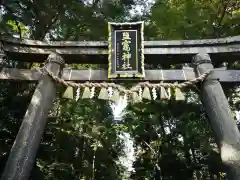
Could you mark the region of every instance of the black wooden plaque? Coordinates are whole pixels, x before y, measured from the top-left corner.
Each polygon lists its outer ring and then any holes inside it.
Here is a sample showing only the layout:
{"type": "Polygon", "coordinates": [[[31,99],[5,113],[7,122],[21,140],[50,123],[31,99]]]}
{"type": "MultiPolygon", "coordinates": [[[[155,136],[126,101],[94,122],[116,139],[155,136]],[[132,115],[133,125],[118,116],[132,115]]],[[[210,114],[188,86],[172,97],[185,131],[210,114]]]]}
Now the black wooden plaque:
{"type": "Polygon", "coordinates": [[[132,22],[130,23],[108,23],[108,30],[109,34],[108,45],[109,54],[108,61],[109,62],[108,67],[108,78],[127,78],[132,77],[145,78],[144,67],[144,58],[143,35],[143,29],[144,25],[143,22],[132,22]]]}

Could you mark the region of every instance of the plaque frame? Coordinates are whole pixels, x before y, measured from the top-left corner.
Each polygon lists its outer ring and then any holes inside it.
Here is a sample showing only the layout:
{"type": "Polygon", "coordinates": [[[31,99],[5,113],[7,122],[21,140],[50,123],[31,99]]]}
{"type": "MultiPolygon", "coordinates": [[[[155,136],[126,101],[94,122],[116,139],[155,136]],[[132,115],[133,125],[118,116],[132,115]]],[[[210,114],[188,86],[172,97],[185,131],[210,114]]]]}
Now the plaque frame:
{"type": "MultiPolygon", "coordinates": [[[[144,78],[145,76],[144,61],[144,32],[143,34],[144,28],[144,24],[143,20],[138,22],[130,22],[120,23],[108,22],[108,78],[144,78]],[[135,65],[135,69],[133,70],[125,70],[121,71],[117,70],[117,64],[119,63],[119,59],[118,61],[116,53],[118,52],[116,46],[116,37],[117,37],[116,33],[122,31],[127,32],[131,32],[135,31],[136,41],[135,47],[134,45],[132,45],[136,50],[135,65]],[[134,27],[136,28],[131,28],[134,27]]],[[[133,62],[133,58],[132,61],[130,62],[133,62]]]]}

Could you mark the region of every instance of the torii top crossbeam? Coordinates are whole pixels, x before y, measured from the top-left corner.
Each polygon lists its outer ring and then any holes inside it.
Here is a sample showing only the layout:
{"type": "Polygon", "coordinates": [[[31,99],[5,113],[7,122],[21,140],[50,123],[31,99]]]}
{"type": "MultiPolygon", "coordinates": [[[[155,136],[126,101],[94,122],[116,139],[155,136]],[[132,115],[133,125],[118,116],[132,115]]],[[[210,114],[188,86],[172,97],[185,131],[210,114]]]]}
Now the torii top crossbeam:
{"type": "MultiPolygon", "coordinates": [[[[3,46],[4,53],[12,60],[28,62],[44,62],[47,58],[47,56],[53,52],[56,52],[62,55],[66,63],[78,63],[101,64],[107,64],[108,62],[107,58],[108,52],[108,41],[53,41],[47,42],[32,40],[21,40],[17,39],[1,38],[1,42],[3,46]]],[[[164,68],[164,65],[175,64],[190,63],[193,55],[203,51],[209,54],[214,64],[219,64],[224,61],[236,61],[240,60],[240,36],[231,37],[216,39],[194,40],[182,40],[160,41],[144,41],[144,50],[145,62],[151,64],[161,64],[164,68]]],[[[159,81],[163,80],[172,81],[180,81],[193,79],[196,76],[192,68],[188,69],[182,70],[164,70],[160,73],[160,70],[146,70],[146,77],[140,80],[155,81],[159,81]],[[161,73],[163,73],[164,79],[162,78],[161,73]]],[[[13,69],[2,69],[0,75],[0,79],[32,80],[38,80],[40,73],[35,70],[25,70],[13,69]]],[[[240,72],[236,70],[215,69],[211,76],[212,77],[218,77],[221,82],[240,82],[240,72]]],[[[73,70],[70,78],[68,69],[64,69],[62,78],[66,80],[84,81],[88,80],[89,74],[89,70],[73,70]]],[[[104,70],[92,70],[92,81],[107,81],[107,72],[104,70]]]]}
{"type": "MultiPolygon", "coordinates": [[[[14,60],[30,62],[43,62],[50,53],[56,52],[62,55],[66,63],[78,63],[101,64],[107,64],[108,46],[108,41],[55,41],[45,42],[33,40],[21,40],[5,38],[1,38],[1,42],[8,57],[14,60]]],[[[150,64],[159,64],[163,65],[173,64],[190,63],[193,55],[202,52],[210,54],[213,63],[219,64],[224,61],[232,61],[239,60],[240,56],[240,36],[231,37],[216,39],[194,40],[181,40],[159,41],[144,41],[144,49],[145,63],[150,64]]]]}

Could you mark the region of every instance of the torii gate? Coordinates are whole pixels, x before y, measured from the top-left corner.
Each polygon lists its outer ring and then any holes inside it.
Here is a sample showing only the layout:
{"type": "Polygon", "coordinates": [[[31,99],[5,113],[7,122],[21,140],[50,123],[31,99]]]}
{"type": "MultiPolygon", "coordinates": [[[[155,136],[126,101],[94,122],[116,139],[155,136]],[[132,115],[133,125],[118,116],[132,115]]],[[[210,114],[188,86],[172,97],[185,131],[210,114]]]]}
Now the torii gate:
{"type": "MultiPolygon", "coordinates": [[[[75,81],[82,82],[89,81],[89,76],[91,76],[91,82],[109,82],[109,73],[114,74],[114,78],[110,80],[112,82],[118,82],[127,80],[125,75],[129,76],[129,70],[118,72],[117,68],[112,72],[105,70],[74,70],[62,67],[64,63],[68,63],[109,64],[108,68],[113,67],[111,63],[119,63],[117,59],[106,58],[113,52],[121,52],[111,43],[116,41],[118,35],[112,36],[116,32],[123,33],[131,30],[135,30],[140,34],[129,34],[134,38],[140,37],[141,40],[131,47],[136,49],[136,44],[143,48],[138,50],[144,54],[144,63],[153,64],[160,64],[163,68],[167,67],[171,64],[192,63],[193,68],[168,70],[146,70],[141,66],[140,78],[136,77],[128,78],[128,80],[154,82],[167,81],[190,81],[204,75],[204,81],[200,84],[201,88],[201,100],[208,116],[220,150],[223,163],[229,168],[228,174],[230,178],[235,180],[240,179],[240,134],[236,124],[231,115],[231,111],[228,102],[221,86],[221,83],[240,83],[240,70],[228,70],[224,68],[214,68],[212,62],[218,65],[225,61],[236,61],[240,60],[240,36],[230,37],[218,39],[194,40],[154,41],[143,41],[142,23],[121,23],[123,24],[110,23],[109,42],[97,41],[57,41],[48,43],[40,41],[2,38],[1,41],[3,49],[0,53],[0,60],[6,57],[16,61],[33,62],[44,62],[48,73],[44,73],[35,69],[26,69],[4,68],[0,70],[0,79],[6,79],[30,81],[39,81],[32,98],[8,158],[1,180],[27,180],[33,167],[37,150],[45,127],[48,114],[56,94],[56,87],[52,77],[63,82],[70,82],[75,81]],[[117,77],[119,73],[120,78],[117,77]]],[[[140,52],[138,60],[143,60],[140,52]]],[[[130,72],[133,77],[135,75],[130,72]]]]}

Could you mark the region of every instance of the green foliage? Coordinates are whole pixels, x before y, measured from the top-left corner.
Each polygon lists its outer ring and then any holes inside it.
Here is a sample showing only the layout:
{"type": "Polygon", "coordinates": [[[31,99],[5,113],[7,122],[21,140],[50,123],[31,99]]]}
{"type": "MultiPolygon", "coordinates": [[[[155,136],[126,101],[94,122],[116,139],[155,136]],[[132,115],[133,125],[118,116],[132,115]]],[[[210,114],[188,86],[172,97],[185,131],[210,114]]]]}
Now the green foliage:
{"type": "Polygon", "coordinates": [[[26,37],[27,33],[29,33],[29,30],[28,29],[23,23],[19,22],[15,22],[11,20],[8,20],[7,23],[8,27],[9,25],[10,27],[13,31],[13,33],[17,33],[21,36],[19,37],[22,38],[26,37]]]}
{"type": "Polygon", "coordinates": [[[152,8],[150,21],[149,30],[153,34],[148,34],[148,38],[159,39],[189,39],[210,38],[223,37],[227,36],[236,35],[240,32],[239,23],[240,18],[239,13],[239,4],[237,1],[207,0],[174,0],[170,1],[166,0],[157,0],[155,4],[152,8]]]}
{"type": "MultiPolygon", "coordinates": [[[[94,176],[100,179],[118,179],[122,173],[116,167],[117,158],[121,153],[121,144],[119,144],[117,137],[117,133],[112,122],[112,117],[108,106],[105,101],[95,100],[81,100],[81,103],[71,102],[60,100],[57,104],[58,113],[53,119],[49,119],[49,123],[45,132],[44,138],[41,144],[38,154],[37,167],[46,179],[56,179],[60,178],[69,179],[76,179],[83,178],[90,179],[94,176]]],[[[34,179],[38,177],[33,175],[34,179]]]]}

